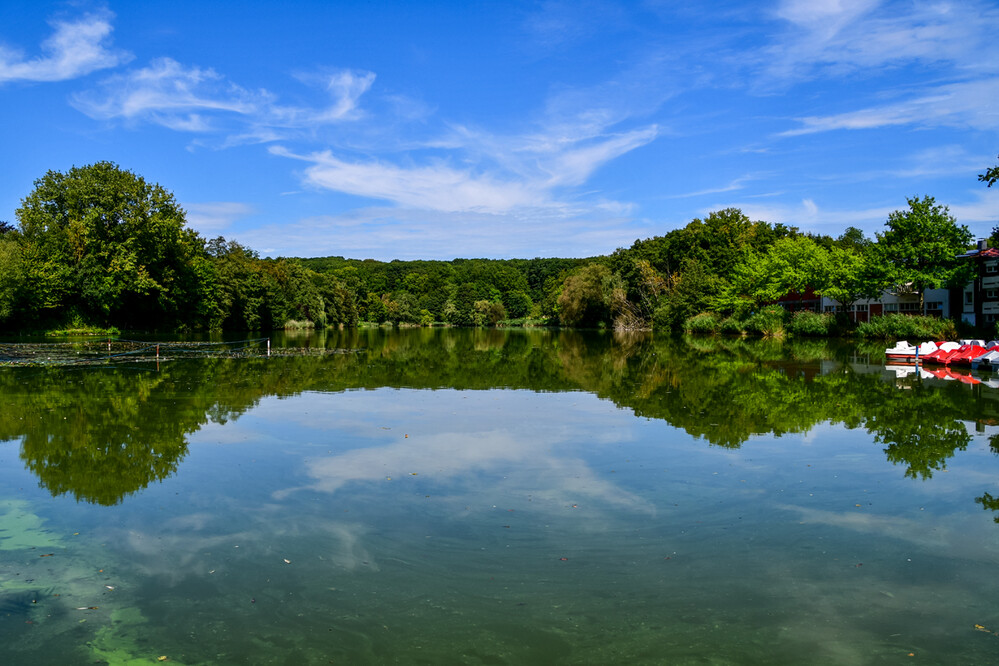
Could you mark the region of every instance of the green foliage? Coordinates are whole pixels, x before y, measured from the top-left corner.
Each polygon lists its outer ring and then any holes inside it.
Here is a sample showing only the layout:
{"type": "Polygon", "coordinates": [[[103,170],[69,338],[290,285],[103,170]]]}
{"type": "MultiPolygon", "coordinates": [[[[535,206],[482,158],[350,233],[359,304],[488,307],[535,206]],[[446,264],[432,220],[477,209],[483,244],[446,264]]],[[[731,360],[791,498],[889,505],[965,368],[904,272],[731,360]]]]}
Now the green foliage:
{"type": "Polygon", "coordinates": [[[721,317],[715,313],[709,312],[705,312],[693,316],[685,320],[683,326],[686,333],[693,334],[701,334],[701,335],[718,333],[720,329],[721,317]]]}
{"type": "Polygon", "coordinates": [[[777,305],[767,306],[752,314],[745,322],[746,333],[760,335],[767,338],[784,338],[789,320],[789,315],[785,309],[777,305]]]}
{"type": "Polygon", "coordinates": [[[729,335],[742,335],[746,333],[745,324],[738,318],[730,315],[722,320],[719,325],[719,331],[724,334],[729,335]]]}
{"type": "Polygon", "coordinates": [[[989,168],[982,174],[978,174],[978,180],[986,183],[987,187],[990,187],[999,181],[999,165],[989,168]]]}
{"type": "Polygon", "coordinates": [[[936,203],[933,197],[908,199],[909,210],[892,212],[886,224],[888,230],[878,235],[878,241],[872,248],[874,264],[881,268],[885,286],[893,286],[897,289],[920,293],[927,289],[962,285],[970,279],[972,268],[969,263],[958,260],[957,256],[965,251],[973,238],[967,227],[958,224],[947,208],[936,203]]]}
{"type": "Polygon", "coordinates": [[[474,303],[475,312],[473,316],[475,325],[494,327],[501,321],[507,318],[507,313],[502,303],[493,301],[481,300],[474,303]]]}
{"type": "Polygon", "coordinates": [[[184,213],[168,191],[106,161],[83,167],[75,167],[65,174],[51,171],[35,182],[35,188],[16,211],[30,264],[40,272],[39,307],[54,308],[71,305],[93,322],[121,322],[140,327],[178,321],[184,316],[183,306],[193,299],[187,291],[192,258],[203,249],[196,234],[184,231],[184,213]]]}
{"type": "Polygon", "coordinates": [[[836,317],[831,313],[818,313],[810,311],[800,311],[793,314],[788,325],[788,331],[794,335],[801,336],[826,337],[835,336],[838,332],[836,317]]]}
{"type": "Polygon", "coordinates": [[[520,318],[527,317],[530,313],[533,307],[533,303],[530,296],[524,291],[520,289],[515,289],[505,293],[503,300],[503,304],[510,318],[520,318]]]}
{"type": "Polygon", "coordinates": [[[826,279],[814,289],[817,294],[831,298],[847,309],[860,298],[876,298],[880,295],[883,285],[880,268],[868,244],[857,243],[854,247],[832,247],[829,251],[826,279]]]}
{"type": "Polygon", "coordinates": [[[26,296],[25,292],[26,282],[26,267],[22,257],[24,251],[12,232],[0,236],[0,292],[0,326],[12,319],[15,313],[26,296]]]}
{"type": "Polygon", "coordinates": [[[780,238],[763,253],[748,252],[743,261],[734,271],[732,287],[739,295],[747,296],[754,305],[779,300],[787,295],[804,293],[809,287],[818,288],[823,287],[830,272],[828,252],[811,239],[803,236],[780,238]]]}
{"type": "Polygon", "coordinates": [[[453,293],[446,303],[443,318],[446,322],[454,326],[472,326],[476,325],[475,317],[476,313],[475,304],[477,300],[485,300],[478,297],[479,290],[474,283],[463,283],[455,288],[453,293]]]}
{"type": "Polygon", "coordinates": [[[717,295],[724,290],[725,283],[723,279],[708,272],[700,261],[690,260],[684,264],[682,272],[674,273],[666,282],[665,288],[659,299],[653,317],[653,329],[660,331],[679,330],[687,319],[696,314],[713,308],[717,301],[717,295]]]}
{"type": "Polygon", "coordinates": [[[558,301],[560,322],[570,326],[591,328],[612,323],[612,310],[615,288],[620,286],[608,267],[600,264],[593,263],[585,266],[575,274],[566,278],[558,301]]]}
{"type": "MultiPolygon", "coordinates": [[[[975,499],[975,502],[981,505],[983,509],[988,511],[999,512],[999,497],[995,497],[986,491],[983,495],[975,499]]],[[[999,515],[993,517],[994,522],[999,523],[999,515]]]]}
{"type": "Polygon", "coordinates": [[[955,324],[952,320],[933,317],[897,314],[891,314],[873,318],[868,321],[858,324],[855,333],[858,337],[875,339],[943,340],[954,339],[957,333],[955,324]]]}

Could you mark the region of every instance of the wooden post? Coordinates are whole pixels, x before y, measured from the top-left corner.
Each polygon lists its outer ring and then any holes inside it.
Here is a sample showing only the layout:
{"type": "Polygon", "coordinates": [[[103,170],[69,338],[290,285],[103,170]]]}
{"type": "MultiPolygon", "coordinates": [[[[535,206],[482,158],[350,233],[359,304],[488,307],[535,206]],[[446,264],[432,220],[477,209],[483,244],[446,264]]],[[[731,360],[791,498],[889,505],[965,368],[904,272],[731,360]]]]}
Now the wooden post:
{"type": "Polygon", "coordinates": [[[271,353],[271,345],[269,337],[267,340],[267,357],[270,357],[271,353]]]}

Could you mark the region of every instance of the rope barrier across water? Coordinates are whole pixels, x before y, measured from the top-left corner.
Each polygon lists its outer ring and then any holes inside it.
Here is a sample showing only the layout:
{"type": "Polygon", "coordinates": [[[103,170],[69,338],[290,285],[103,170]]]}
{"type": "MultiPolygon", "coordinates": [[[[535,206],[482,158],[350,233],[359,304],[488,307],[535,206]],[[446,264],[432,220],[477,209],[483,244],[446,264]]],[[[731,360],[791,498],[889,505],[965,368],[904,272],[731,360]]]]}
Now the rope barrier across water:
{"type": "MultiPolygon", "coordinates": [[[[48,343],[0,343],[0,366],[63,366],[100,365],[199,358],[269,358],[272,354],[271,339],[267,337],[249,339],[205,342],[189,341],[147,341],[122,338],[105,338],[83,341],[48,343]]],[[[318,348],[275,348],[273,354],[283,356],[312,355],[338,353],[346,350],[318,348]]]]}

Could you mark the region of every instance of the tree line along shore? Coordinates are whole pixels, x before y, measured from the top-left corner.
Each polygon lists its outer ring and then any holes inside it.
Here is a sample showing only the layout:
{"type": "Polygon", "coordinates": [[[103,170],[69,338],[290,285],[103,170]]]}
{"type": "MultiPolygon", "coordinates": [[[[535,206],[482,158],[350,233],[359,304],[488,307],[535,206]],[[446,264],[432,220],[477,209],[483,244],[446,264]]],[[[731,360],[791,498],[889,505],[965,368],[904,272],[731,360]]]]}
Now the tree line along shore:
{"type": "MultiPolygon", "coordinates": [[[[603,255],[585,258],[481,259],[382,261],[342,258],[262,258],[254,250],[222,237],[206,239],[186,226],[185,213],[170,192],[109,161],[42,175],[16,211],[16,224],[0,221],[0,331],[10,334],[123,330],[174,331],[263,330],[381,325],[521,326],[540,325],[769,335],[841,335],[946,337],[956,331],[954,320],[888,314],[856,326],[841,314],[806,311],[790,313],[774,303],[803,293],[829,298],[844,306],[896,289],[921,294],[925,289],[960,286],[969,280],[974,266],[957,258],[973,244],[971,232],[930,196],[914,197],[888,217],[883,231],[870,238],[852,226],[837,237],[800,232],[795,226],[752,220],[735,208],[716,211],[676,229],[603,255]]],[[[999,165],[978,176],[990,188],[999,178],[999,165]]]]}

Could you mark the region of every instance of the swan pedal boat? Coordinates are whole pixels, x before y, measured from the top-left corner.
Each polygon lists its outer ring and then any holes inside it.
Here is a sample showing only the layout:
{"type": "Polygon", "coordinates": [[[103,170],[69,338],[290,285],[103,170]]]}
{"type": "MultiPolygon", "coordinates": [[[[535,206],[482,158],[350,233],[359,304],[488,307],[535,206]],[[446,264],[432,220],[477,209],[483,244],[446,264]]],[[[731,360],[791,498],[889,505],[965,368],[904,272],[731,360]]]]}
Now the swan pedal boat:
{"type": "Polygon", "coordinates": [[[999,366],[999,341],[993,340],[987,343],[983,340],[968,339],[958,342],[925,342],[918,345],[911,345],[906,341],[898,341],[894,347],[885,350],[886,364],[907,364],[920,362],[944,365],[965,365],[973,368],[992,369],[999,366]]]}

